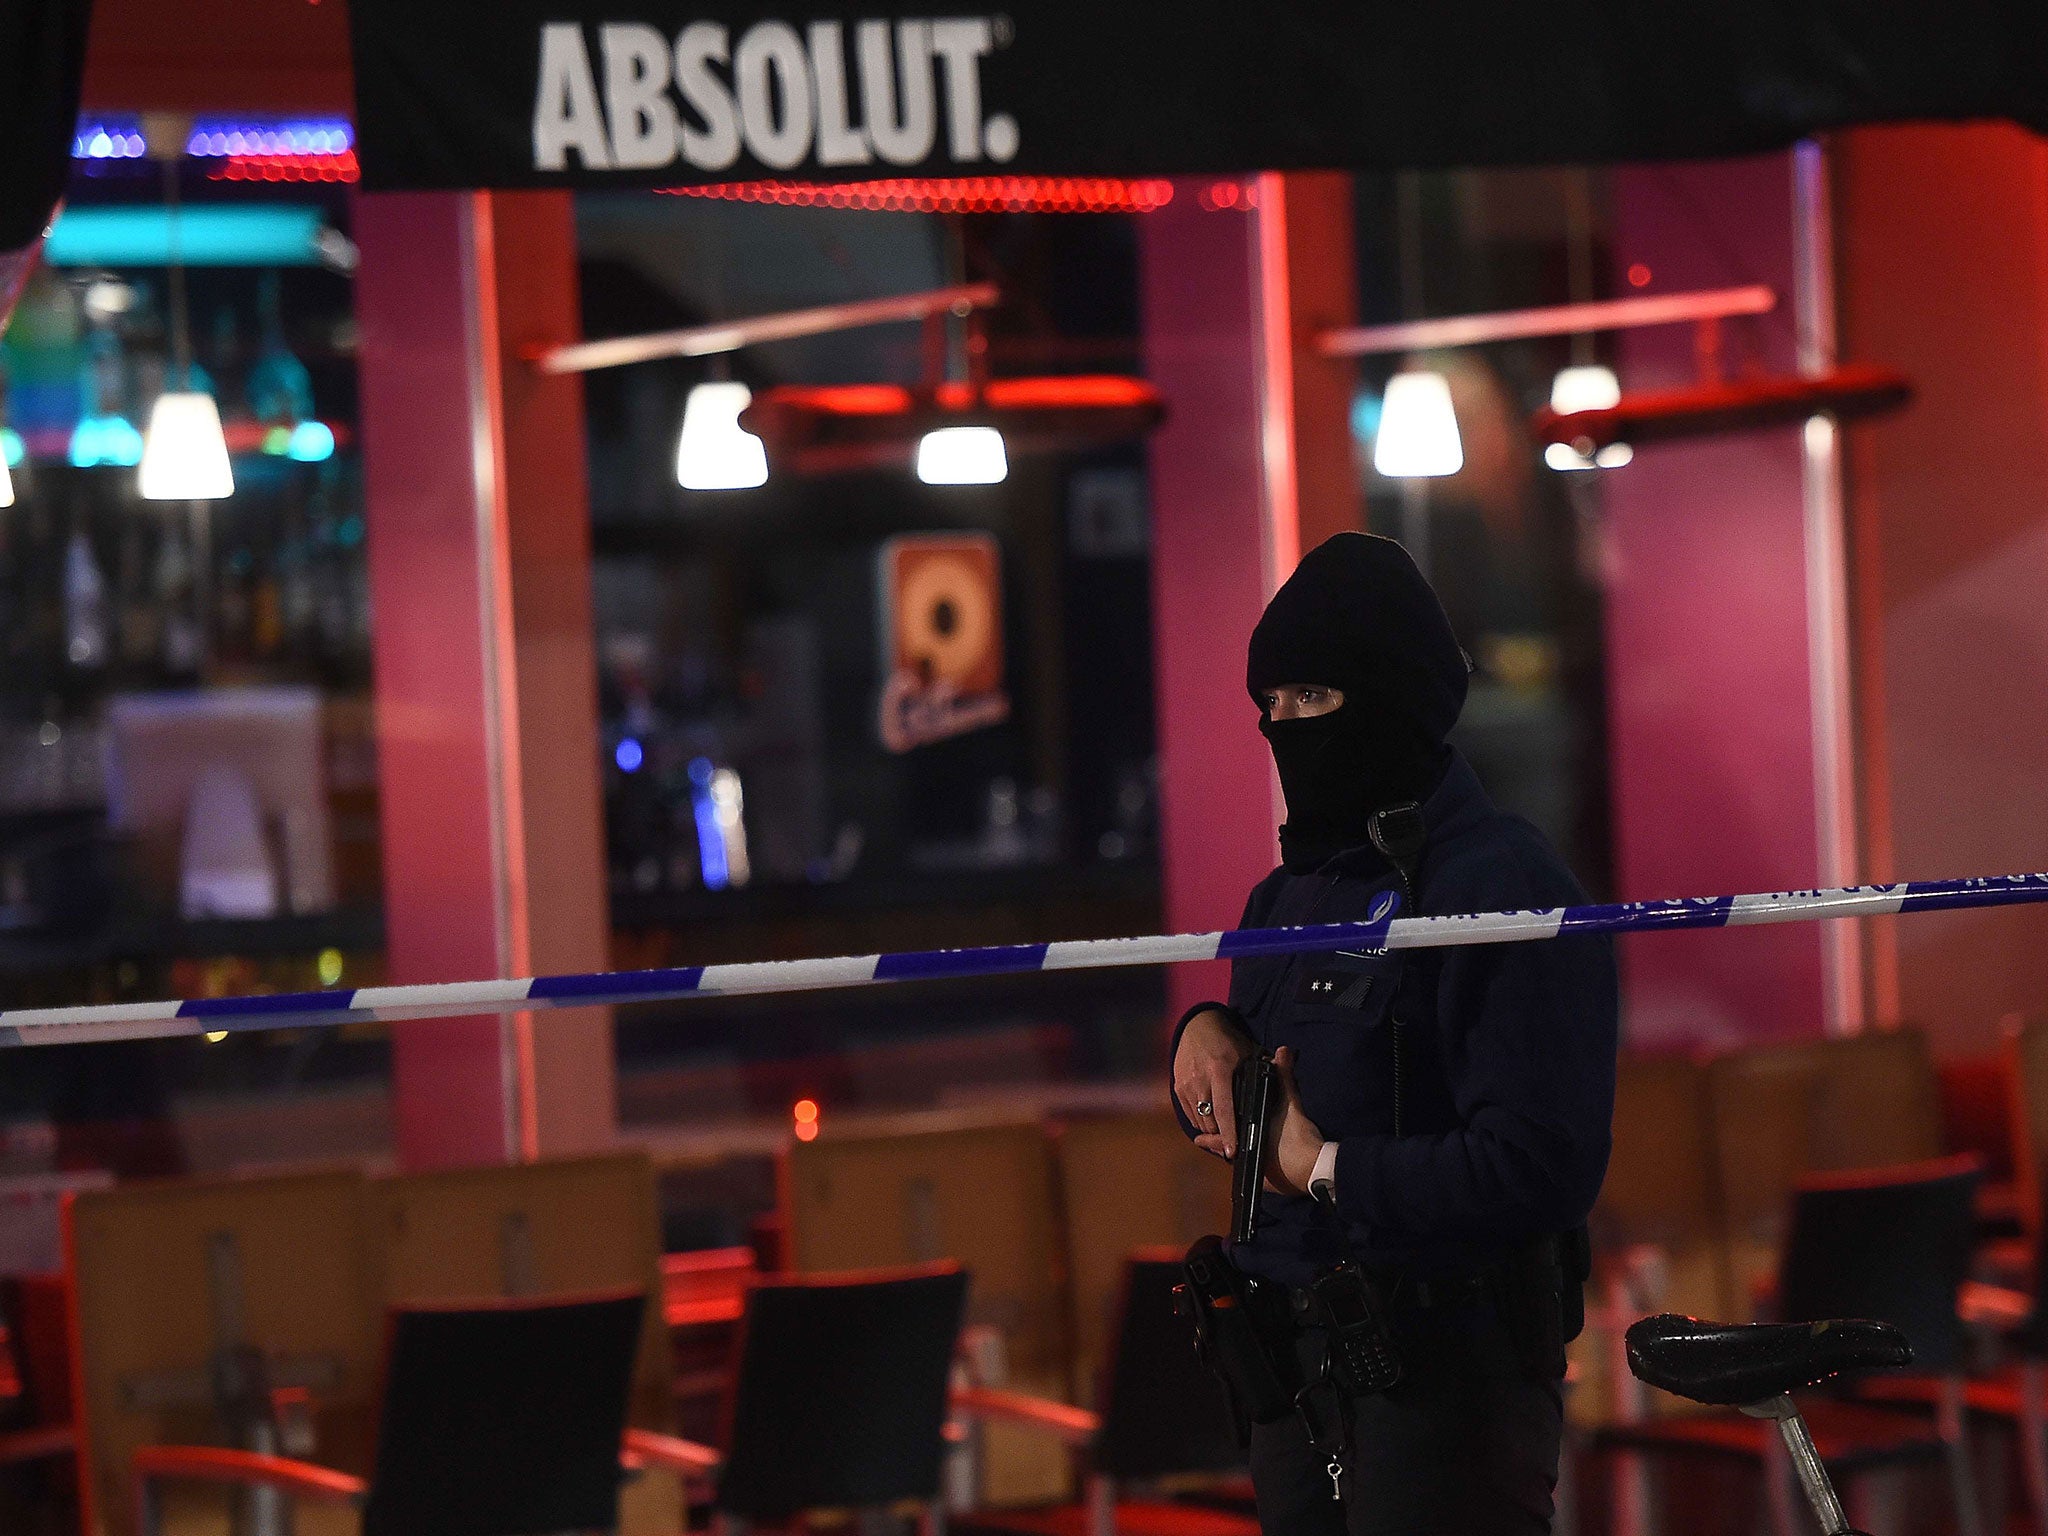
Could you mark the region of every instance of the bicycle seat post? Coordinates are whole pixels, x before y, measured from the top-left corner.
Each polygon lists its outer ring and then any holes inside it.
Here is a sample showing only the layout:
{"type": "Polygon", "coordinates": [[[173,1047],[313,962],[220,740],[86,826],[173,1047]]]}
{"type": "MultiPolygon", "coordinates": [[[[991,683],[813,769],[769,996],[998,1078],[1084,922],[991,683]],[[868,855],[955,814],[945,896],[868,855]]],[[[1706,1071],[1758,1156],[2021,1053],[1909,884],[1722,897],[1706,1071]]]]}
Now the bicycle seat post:
{"type": "Polygon", "coordinates": [[[1740,1408],[1745,1415],[1774,1420],[1800,1484],[1825,1536],[1858,1536],[1849,1525],[1844,1509],[1819,1457],[1816,1446],[1791,1396],[1783,1394],[1740,1408]]]}

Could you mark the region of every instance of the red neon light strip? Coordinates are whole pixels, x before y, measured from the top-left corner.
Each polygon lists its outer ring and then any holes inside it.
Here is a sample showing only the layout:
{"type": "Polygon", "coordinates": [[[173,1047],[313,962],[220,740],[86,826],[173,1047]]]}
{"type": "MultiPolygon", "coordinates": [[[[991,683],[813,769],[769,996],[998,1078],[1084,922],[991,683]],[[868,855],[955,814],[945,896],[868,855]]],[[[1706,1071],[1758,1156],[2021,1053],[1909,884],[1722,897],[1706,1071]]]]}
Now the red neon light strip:
{"type": "Polygon", "coordinates": [[[930,212],[992,212],[1148,213],[1169,204],[1174,196],[1173,184],[1165,179],[1126,180],[1109,178],[984,177],[952,179],[908,178],[837,184],[772,180],[715,184],[660,189],[668,195],[791,206],[817,206],[875,211],[930,212]]]}
{"type": "MultiPolygon", "coordinates": [[[[1121,408],[1151,404],[1157,400],[1157,391],[1143,380],[1114,375],[992,379],[982,387],[978,401],[973,386],[959,381],[945,381],[932,390],[932,402],[943,411],[969,411],[979,402],[994,410],[1121,408]]],[[[918,404],[918,395],[907,387],[887,383],[825,386],[781,386],[763,392],[757,399],[784,402],[835,416],[877,416],[909,414],[918,404]]]]}
{"type": "Polygon", "coordinates": [[[243,154],[227,156],[208,176],[217,181],[310,182],[356,183],[360,173],[353,150],[334,154],[243,154]]]}

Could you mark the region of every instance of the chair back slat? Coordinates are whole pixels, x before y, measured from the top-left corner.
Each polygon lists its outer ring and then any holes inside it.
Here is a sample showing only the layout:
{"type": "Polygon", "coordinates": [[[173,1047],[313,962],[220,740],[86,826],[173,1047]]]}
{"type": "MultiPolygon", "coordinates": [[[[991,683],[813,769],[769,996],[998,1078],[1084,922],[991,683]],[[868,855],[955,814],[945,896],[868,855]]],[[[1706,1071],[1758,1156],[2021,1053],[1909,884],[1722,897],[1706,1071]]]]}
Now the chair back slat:
{"type": "Polygon", "coordinates": [[[1962,1329],[1956,1313],[1956,1295],[1967,1273],[1975,1234],[1974,1197],[1982,1166],[1968,1155],[1896,1167],[1809,1175],[1797,1187],[1780,1283],[1780,1311],[1788,1322],[1863,1317],[1893,1324],[1905,1332],[1914,1350],[1916,1371],[1945,1372],[1956,1368],[1962,1351],[1962,1329]]]}
{"type": "MultiPolygon", "coordinates": [[[[1071,1402],[1074,1389],[1068,1286],[1050,1139],[1039,1121],[993,1121],[949,1116],[912,1116],[851,1131],[828,1129],[817,1140],[792,1144],[782,1165],[792,1267],[801,1274],[887,1268],[946,1260],[960,1263],[972,1277],[966,1320],[1000,1338],[1004,1368],[999,1385],[1071,1402]]],[[[981,1495],[991,1505],[1041,1503],[1064,1497],[1071,1485],[1071,1460],[1058,1442],[1027,1427],[993,1422],[982,1429],[981,1495]]]]}
{"type": "Polygon", "coordinates": [[[749,1294],[738,1349],[716,1502],[727,1515],[780,1523],[805,1510],[876,1507],[902,1500],[934,1500],[939,1490],[950,1371],[967,1291],[967,1275],[958,1265],[942,1264],[907,1273],[800,1277],[760,1283],[749,1294]]]}
{"type": "Polygon", "coordinates": [[[400,1307],[390,1313],[376,1454],[362,1536],[546,1536],[563,1531],[613,1531],[619,1518],[620,1448],[648,1293],[631,1291],[580,1299],[400,1307]]]}

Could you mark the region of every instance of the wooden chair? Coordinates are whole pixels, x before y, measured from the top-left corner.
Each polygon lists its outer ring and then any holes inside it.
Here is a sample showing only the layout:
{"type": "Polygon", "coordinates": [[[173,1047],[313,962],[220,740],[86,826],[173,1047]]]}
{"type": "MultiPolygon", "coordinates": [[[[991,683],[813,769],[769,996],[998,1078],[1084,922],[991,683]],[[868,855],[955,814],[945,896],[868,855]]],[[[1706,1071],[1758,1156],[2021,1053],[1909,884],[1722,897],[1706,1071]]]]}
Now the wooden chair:
{"type": "Polygon", "coordinates": [[[1754,1296],[1773,1279],[1784,1241],[1792,1193],[1800,1176],[1813,1166],[1813,1128],[1819,1089],[1813,1053],[1805,1044],[1788,1044],[1745,1049],[1715,1057],[1707,1067],[1707,1090],[1725,1258],[1728,1307],[1721,1315],[1732,1321],[1747,1321],[1755,1314],[1754,1296]]]}
{"type": "MultiPolygon", "coordinates": [[[[1957,1530],[1964,1536],[1977,1536],[1982,1527],[1963,1423],[1962,1330],[1956,1299],[1967,1272],[1974,1228],[1974,1191],[1980,1170],[1974,1158],[1954,1158],[1896,1168],[1810,1174],[1798,1182],[1783,1266],[1781,1301],[1785,1321],[1811,1321],[1837,1317],[1877,1319],[1902,1329],[1913,1346],[1915,1369],[1939,1378],[1941,1411],[1932,1423],[1910,1410],[1874,1402],[1840,1400],[1816,1404],[1808,1423],[1830,1472],[1841,1478],[1903,1464],[1930,1463],[1947,1469],[1957,1530]]],[[[1607,1448],[1665,1457],[1688,1456],[1745,1461],[1763,1471],[1770,1528],[1777,1536],[1796,1536],[1790,1470],[1774,1424],[1738,1413],[1676,1415],[1602,1430],[1596,1442],[1607,1448]]]]}
{"type": "Polygon", "coordinates": [[[1913,1027],[1888,1030],[1869,1029],[1860,1034],[1810,1044],[1818,1079],[1811,1153],[1816,1171],[1837,1171],[1892,1166],[1941,1157],[1944,1152],[1940,1081],[1925,1034],[1913,1027]]]}
{"type": "Polygon", "coordinates": [[[404,1306],[388,1313],[374,1454],[367,1475],[357,1475],[308,1460],[212,1445],[146,1445],[133,1452],[137,1536],[162,1536],[162,1495],[171,1487],[257,1491],[360,1513],[361,1536],[534,1536],[617,1530],[627,1399],[649,1293],[636,1290],[585,1298],[404,1306]]]}
{"type": "MultiPolygon", "coordinates": [[[[973,1276],[967,1313],[979,1375],[1018,1389],[1071,1401],[1072,1383],[1066,1281],[1051,1146],[1039,1123],[981,1122],[957,1116],[919,1116],[851,1131],[827,1130],[814,1141],[790,1144],[781,1167],[792,1269],[801,1274],[958,1262],[973,1276]]],[[[993,1426],[986,1439],[982,1479],[986,1496],[996,1502],[1040,1502],[1066,1494],[1069,1474],[1060,1450],[1009,1426],[993,1426]]]]}
{"type": "MultiPolygon", "coordinates": [[[[1666,1309],[1708,1317],[1727,1313],[1730,1284],[1706,1062],[1691,1052],[1624,1052],[1618,1063],[1612,1151],[1607,1177],[1589,1223],[1594,1249],[1594,1273],[1588,1289],[1587,1327],[1570,1348],[1566,1469],[1590,1429],[1681,1410],[1677,1401],[1642,1384],[1628,1369],[1624,1331],[1638,1317],[1666,1309]]],[[[1615,1530],[1625,1536],[1652,1528],[1648,1470],[1639,1457],[1623,1454],[1613,1460],[1611,1486],[1615,1530]]]]}
{"type": "Polygon", "coordinates": [[[986,1424],[1005,1423],[1029,1427],[1068,1448],[1085,1470],[1083,1501],[1037,1508],[982,1510],[955,1521],[961,1532],[987,1536],[1257,1536],[1258,1524],[1249,1509],[1224,1507],[1243,1495],[1236,1489],[1216,1504],[1175,1501],[1160,1496],[1167,1486],[1192,1476],[1212,1478],[1242,1472],[1244,1461],[1224,1389],[1195,1359],[1188,1324],[1173,1311],[1172,1290],[1181,1277],[1181,1248],[1135,1250],[1125,1260],[1095,1413],[1013,1392],[981,1390],[955,1394],[955,1409],[986,1424]]]}
{"type": "MultiPolygon", "coordinates": [[[[665,1290],[655,1176],[647,1157],[633,1153],[399,1175],[370,1181],[366,1189],[378,1302],[384,1307],[492,1298],[523,1300],[628,1290],[662,1296],[665,1290]]],[[[663,1307],[654,1305],[642,1317],[629,1421],[637,1428],[664,1434],[674,1427],[673,1362],[663,1307]]],[[[633,1536],[679,1531],[683,1518],[682,1491],[675,1478],[661,1474],[635,1479],[625,1492],[620,1529],[633,1536]]]]}
{"type": "Polygon", "coordinates": [[[629,1455],[711,1483],[714,1530],[756,1522],[784,1526],[810,1510],[875,1511],[912,1503],[921,1507],[927,1533],[943,1528],[941,1492],[949,1385],[968,1281],[958,1265],[944,1263],[862,1274],[791,1277],[760,1282],[748,1294],[720,1444],[714,1447],[658,1436],[628,1435],[629,1455]]]}
{"type": "MultiPolygon", "coordinates": [[[[2048,1109],[2048,1018],[2033,1019],[2015,1018],[2008,1021],[2003,1044],[2012,1101],[2010,1117],[2014,1140],[2013,1160],[2019,1210],[2031,1244],[2037,1247],[2042,1239],[2040,1223],[2048,1191],[2048,1109]]],[[[2021,1272],[2010,1277],[2022,1281],[2032,1278],[2021,1272]]]]}
{"type": "Polygon", "coordinates": [[[76,1431],[65,1330],[66,1290],[61,1274],[0,1277],[0,1529],[54,1533],[79,1528],[69,1486],[75,1484],[76,1431]]]}
{"type": "Polygon", "coordinates": [[[1057,1129],[1054,1140],[1073,1312],[1075,1401],[1092,1408],[1124,1301],[1127,1263],[1133,1248],[1157,1246],[1182,1253],[1202,1235],[1227,1231],[1230,1197],[1228,1168],[1219,1161],[1192,1148],[1172,1117],[1163,1110],[1155,1114],[1108,1115],[1068,1121],[1057,1129]]]}
{"type": "MultiPolygon", "coordinates": [[[[78,1402],[80,1503],[85,1530],[135,1536],[134,1456],[144,1446],[204,1441],[240,1454],[313,1456],[348,1475],[368,1473],[378,1347],[373,1264],[362,1228],[364,1181],[354,1173],[336,1172],[236,1180],[144,1184],[76,1195],[67,1208],[65,1231],[78,1402]]],[[[277,1530],[286,1511],[278,1491],[256,1484],[244,1490],[244,1529],[277,1530]]],[[[179,1488],[161,1512],[175,1527],[188,1489],[179,1488]]]]}
{"type": "Polygon", "coordinates": [[[1942,1155],[1939,1082],[1924,1035],[1913,1029],[1899,1029],[1830,1040],[1784,1043],[1746,1049],[1717,1057],[1709,1066],[1709,1091],[1730,1281],[1728,1318],[1739,1321],[1753,1315],[1753,1297],[1768,1286],[1776,1270],[1791,1192],[1804,1173],[1895,1166],[1942,1155]]]}

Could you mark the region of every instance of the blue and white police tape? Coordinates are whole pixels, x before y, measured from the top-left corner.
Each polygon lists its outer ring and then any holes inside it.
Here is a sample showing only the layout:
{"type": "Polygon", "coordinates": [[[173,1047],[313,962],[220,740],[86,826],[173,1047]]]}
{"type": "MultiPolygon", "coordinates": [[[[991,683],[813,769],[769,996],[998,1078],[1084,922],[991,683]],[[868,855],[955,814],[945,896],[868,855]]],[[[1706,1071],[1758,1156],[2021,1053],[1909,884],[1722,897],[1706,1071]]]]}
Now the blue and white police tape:
{"type": "Polygon", "coordinates": [[[1365,922],[748,963],[234,997],[0,1011],[0,1047],[155,1038],[331,1025],[353,1021],[418,1019],[677,1000],[694,997],[811,991],[895,981],[1160,964],[1347,948],[1401,949],[1546,940],[1560,935],[1725,927],[2048,902],[2048,872],[1954,880],[1445,916],[1396,917],[1397,899],[1389,893],[1365,922]]]}

